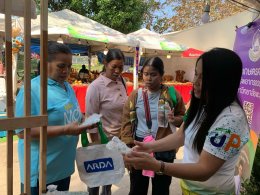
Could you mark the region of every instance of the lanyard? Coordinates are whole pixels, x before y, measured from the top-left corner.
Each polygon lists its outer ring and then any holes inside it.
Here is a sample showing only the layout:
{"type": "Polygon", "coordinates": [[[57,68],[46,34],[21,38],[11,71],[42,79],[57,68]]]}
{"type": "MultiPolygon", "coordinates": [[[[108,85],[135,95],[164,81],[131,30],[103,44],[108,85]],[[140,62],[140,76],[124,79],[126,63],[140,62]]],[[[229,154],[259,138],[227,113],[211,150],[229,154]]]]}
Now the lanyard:
{"type": "Polygon", "coordinates": [[[146,122],[148,129],[149,133],[151,133],[152,122],[151,118],[150,109],[148,98],[147,90],[142,90],[143,99],[144,103],[144,108],[145,112],[146,122]]]}

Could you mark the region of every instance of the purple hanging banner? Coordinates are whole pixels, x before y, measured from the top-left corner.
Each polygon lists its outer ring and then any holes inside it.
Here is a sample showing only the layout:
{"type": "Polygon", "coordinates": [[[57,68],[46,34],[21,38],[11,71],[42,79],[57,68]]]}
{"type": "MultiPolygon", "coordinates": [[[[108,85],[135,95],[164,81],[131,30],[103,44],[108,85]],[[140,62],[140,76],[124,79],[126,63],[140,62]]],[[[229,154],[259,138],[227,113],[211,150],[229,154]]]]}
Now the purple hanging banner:
{"type": "MultiPolygon", "coordinates": [[[[257,147],[258,137],[260,133],[260,121],[259,123],[260,115],[260,19],[249,25],[241,27],[236,30],[236,37],[234,45],[234,50],[240,57],[243,63],[243,70],[242,77],[240,85],[239,90],[240,99],[247,116],[248,121],[250,128],[250,139],[249,141],[242,150],[236,167],[235,176],[235,180],[236,184],[238,184],[242,181],[241,176],[243,180],[248,179],[250,176],[254,160],[256,147],[257,147]]],[[[235,185],[238,192],[239,190],[239,185],[235,185]]]]}
{"type": "Polygon", "coordinates": [[[258,136],[260,133],[260,125],[259,121],[260,117],[260,19],[254,22],[253,22],[251,27],[249,28],[246,26],[237,29],[236,34],[236,38],[234,46],[234,50],[240,57],[243,63],[243,72],[240,86],[239,91],[240,97],[243,104],[243,107],[247,115],[247,117],[251,130],[255,131],[258,136]]]}

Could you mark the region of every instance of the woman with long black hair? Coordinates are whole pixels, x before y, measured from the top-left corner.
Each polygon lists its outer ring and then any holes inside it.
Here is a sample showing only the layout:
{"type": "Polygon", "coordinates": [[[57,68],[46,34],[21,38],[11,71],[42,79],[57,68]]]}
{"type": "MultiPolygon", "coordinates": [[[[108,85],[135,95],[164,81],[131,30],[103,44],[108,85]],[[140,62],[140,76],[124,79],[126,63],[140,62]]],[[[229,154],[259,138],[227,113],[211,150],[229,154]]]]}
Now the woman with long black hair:
{"type": "Polygon", "coordinates": [[[247,142],[249,138],[249,128],[245,114],[238,98],[238,90],[240,83],[242,72],[242,64],[241,60],[237,54],[230,50],[222,48],[215,48],[199,56],[197,61],[195,70],[194,85],[192,93],[192,97],[186,121],[177,132],[157,141],[148,143],[136,142],[135,152],[125,156],[125,163],[133,166],[138,169],[147,169],[162,172],[167,175],[181,178],[181,186],[183,194],[201,195],[222,194],[235,194],[234,174],[235,168],[241,149],[247,142]],[[145,152],[163,151],[180,147],[184,145],[184,154],[183,163],[167,163],[156,160],[145,152]]]}

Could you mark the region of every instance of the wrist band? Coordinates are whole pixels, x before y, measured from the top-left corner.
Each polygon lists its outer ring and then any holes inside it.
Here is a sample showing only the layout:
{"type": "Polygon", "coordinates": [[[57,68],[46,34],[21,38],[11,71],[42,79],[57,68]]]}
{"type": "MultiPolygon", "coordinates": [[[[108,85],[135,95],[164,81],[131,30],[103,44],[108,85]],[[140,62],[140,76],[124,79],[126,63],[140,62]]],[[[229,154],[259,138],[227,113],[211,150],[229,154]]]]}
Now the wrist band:
{"type": "Polygon", "coordinates": [[[165,163],[163,161],[159,161],[161,162],[160,172],[164,173],[165,169],[165,163]]]}
{"type": "Polygon", "coordinates": [[[161,175],[163,175],[165,170],[165,163],[162,161],[160,161],[160,170],[156,172],[156,174],[161,175]]]}

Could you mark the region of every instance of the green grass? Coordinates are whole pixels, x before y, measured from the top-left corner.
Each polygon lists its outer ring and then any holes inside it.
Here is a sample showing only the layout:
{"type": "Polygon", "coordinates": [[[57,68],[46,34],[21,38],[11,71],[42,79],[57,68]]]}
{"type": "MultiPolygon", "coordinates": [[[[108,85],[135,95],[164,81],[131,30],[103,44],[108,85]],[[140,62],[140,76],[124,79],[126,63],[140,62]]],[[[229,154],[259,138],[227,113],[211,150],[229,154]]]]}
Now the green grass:
{"type": "MultiPolygon", "coordinates": [[[[0,143],[2,143],[6,142],[6,137],[2,137],[4,138],[0,138],[0,143]]],[[[18,136],[14,135],[16,136],[13,136],[13,141],[14,141],[18,140],[18,136]]]]}

